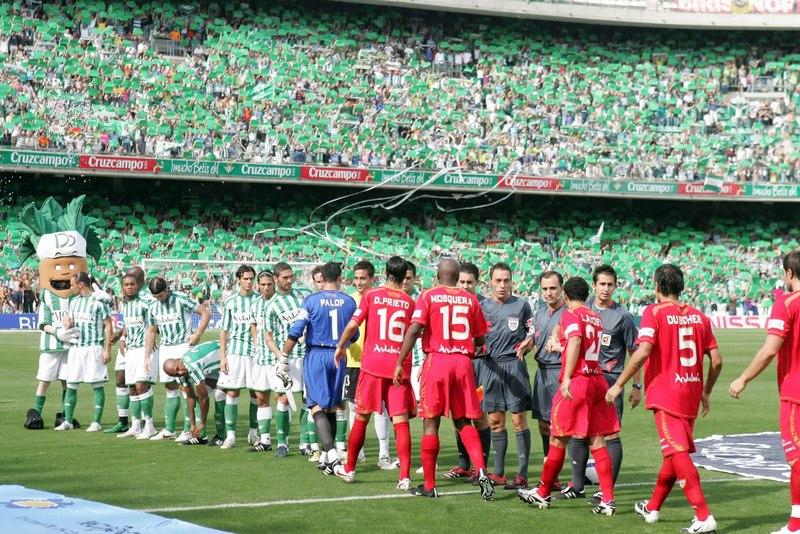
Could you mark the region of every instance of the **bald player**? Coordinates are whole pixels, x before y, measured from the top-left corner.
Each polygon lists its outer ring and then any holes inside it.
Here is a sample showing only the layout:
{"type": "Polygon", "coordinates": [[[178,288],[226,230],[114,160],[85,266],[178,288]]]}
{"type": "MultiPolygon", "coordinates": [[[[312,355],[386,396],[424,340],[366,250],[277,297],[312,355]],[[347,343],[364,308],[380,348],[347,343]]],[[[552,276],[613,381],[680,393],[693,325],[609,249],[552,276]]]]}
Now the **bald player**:
{"type": "Polygon", "coordinates": [[[460,265],[454,259],[440,261],[437,269],[438,287],[424,291],[418,298],[412,318],[412,323],[405,336],[400,354],[395,365],[394,382],[398,386],[402,383],[404,363],[421,333],[423,337],[423,349],[427,354],[421,373],[419,415],[423,417],[423,434],[420,453],[425,483],[411,490],[413,495],[425,497],[439,497],[436,485],[436,461],[440,447],[438,432],[442,416],[450,415],[477,472],[481,495],[486,501],[494,498],[494,489],[486,472],[479,434],[469,421],[481,418],[481,406],[475,389],[474,372],[471,361],[484,343],[488,328],[476,296],[457,287],[460,265]]]}

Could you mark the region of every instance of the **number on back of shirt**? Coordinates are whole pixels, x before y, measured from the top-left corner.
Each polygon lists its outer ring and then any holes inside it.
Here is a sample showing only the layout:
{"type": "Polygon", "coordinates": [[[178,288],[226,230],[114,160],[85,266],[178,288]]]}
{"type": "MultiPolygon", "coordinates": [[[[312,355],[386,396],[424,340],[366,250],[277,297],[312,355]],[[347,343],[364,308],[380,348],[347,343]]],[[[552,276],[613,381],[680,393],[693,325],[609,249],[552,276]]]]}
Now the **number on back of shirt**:
{"type": "Polygon", "coordinates": [[[405,311],[401,310],[395,311],[390,317],[388,314],[389,310],[386,308],[379,308],[377,311],[380,321],[380,330],[379,334],[381,341],[389,340],[396,343],[402,343],[405,332],[407,326],[403,320],[405,316],[405,311]]]}
{"type": "Polygon", "coordinates": [[[442,316],[442,335],[444,340],[451,340],[460,341],[467,340],[470,336],[470,326],[468,318],[469,310],[468,306],[462,305],[454,305],[452,306],[442,306],[439,310],[442,316]]]}
{"type": "Polygon", "coordinates": [[[690,326],[686,327],[681,327],[678,329],[679,341],[679,354],[681,366],[692,367],[696,365],[697,361],[697,345],[694,339],[694,328],[690,326]]]}

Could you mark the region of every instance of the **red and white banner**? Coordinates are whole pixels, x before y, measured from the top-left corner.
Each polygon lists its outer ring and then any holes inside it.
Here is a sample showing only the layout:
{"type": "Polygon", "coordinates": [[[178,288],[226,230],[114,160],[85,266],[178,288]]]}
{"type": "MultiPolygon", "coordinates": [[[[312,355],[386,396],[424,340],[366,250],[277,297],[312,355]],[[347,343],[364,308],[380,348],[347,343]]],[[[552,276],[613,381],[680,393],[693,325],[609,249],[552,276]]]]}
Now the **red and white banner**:
{"type": "Polygon", "coordinates": [[[79,168],[101,170],[135,172],[144,172],[151,173],[159,171],[158,163],[156,159],[150,158],[141,158],[93,155],[81,155],[79,159],[79,168]]]}
{"type": "Polygon", "coordinates": [[[524,176],[519,176],[513,177],[509,175],[499,177],[499,187],[511,189],[538,190],[559,190],[563,189],[561,179],[555,178],[524,176]]]}
{"type": "Polygon", "coordinates": [[[678,191],[680,195],[685,195],[724,196],[740,196],[744,195],[744,190],[742,185],[737,183],[725,183],[720,192],[706,189],[704,184],[701,182],[691,182],[689,183],[680,183],[678,187],[678,191]]]}
{"type": "Polygon", "coordinates": [[[718,329],[765,329],[768,318],[766,315],[761,316],[749,315],[747,316],[710,316],[709,318],[713,328],[718,329]]]}
{"type": "Polygon", "coordinates": [[[371,180],[369,169],[355,168],[328,167],[308,166],[302,166],[300,172],[300,180],[317,181],[346,182],[367,182],[371,180]]]}

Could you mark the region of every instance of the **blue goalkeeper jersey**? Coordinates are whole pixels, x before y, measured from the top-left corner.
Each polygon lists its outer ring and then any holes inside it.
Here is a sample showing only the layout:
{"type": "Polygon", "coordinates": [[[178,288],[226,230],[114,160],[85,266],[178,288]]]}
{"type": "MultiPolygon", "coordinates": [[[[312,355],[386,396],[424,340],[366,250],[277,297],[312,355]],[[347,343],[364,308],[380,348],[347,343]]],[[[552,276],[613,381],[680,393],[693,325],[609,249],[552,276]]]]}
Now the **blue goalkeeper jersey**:
{"type": "MultiPolygon", "coordinates": [[[[333,348],[337,346],[340,336],[357,308],[355,301],[352,297],[338,290],[324,290],[310,295],[304,300],[297,318],[290,329],[288,337],[297,341],[305,333],[306,348],[310,351],[313,347],[333,348]]],[[[357,330],[351,342],[359,337],[357,330]]]]}

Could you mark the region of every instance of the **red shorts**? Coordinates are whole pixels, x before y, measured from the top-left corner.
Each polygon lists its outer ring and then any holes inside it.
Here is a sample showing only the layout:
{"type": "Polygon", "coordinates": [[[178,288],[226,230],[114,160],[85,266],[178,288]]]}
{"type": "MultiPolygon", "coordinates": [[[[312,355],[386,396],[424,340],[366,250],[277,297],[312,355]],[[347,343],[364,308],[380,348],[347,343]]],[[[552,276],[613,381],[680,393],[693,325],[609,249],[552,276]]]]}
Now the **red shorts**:
{"type": "Polygon", "coordinates": [[[482,415],[480,402],[477,395],[472,362],[470,358],[464,355],[456,354],[441,354],[431,353],[426,357],[420,372],[420,388],[419,415],[424,418],[431,418],[449,415],[454,420],[463,418],[478,419],[482,415]]]}
{"type": "Polygon", "coordinates": [[[413,390],[409,380],[405,380],[398,386],[394,384],[392,378],[379,377],[366,372],[362,368],[357,384],[354,401],[356,412],[360,414],[382,413],[384,402],[390,416],[407,415],[414,418],[417,408],[413,390]]]}
{"type": "Polygon", "coordinates": [[[683,452],[694,453],[696,449],[693,438],[693,430],[695,419],[679,417],[660,410],[654,410],[654,416],[662,453],[663,457],[668,457],[676,453],[683,452]]]}
{"type": "Polygon", "coordinates": [[[780,433],[785,455],[788,462],[800,459],[800,405],[789,401],[780,401],[780,433]]]}
{"type": "Polygon", "coordinates": [[[596,436],[605,436],[619,432],[620,427],[614,406],[607,403],[604,398],[608,388],[606,380],[601,374],[588,376],[576,375],[570,382],[570,392],[573,399],[566,399],[559,389],[553,398],[551,412],[550,429],[551,435],[558,437],[573,436],[587,437],[596,436]]]}

